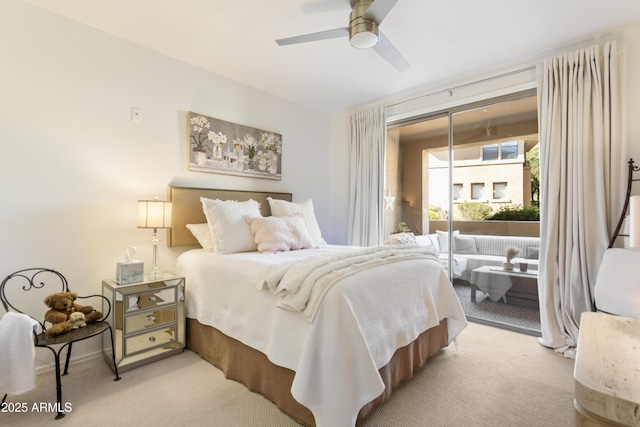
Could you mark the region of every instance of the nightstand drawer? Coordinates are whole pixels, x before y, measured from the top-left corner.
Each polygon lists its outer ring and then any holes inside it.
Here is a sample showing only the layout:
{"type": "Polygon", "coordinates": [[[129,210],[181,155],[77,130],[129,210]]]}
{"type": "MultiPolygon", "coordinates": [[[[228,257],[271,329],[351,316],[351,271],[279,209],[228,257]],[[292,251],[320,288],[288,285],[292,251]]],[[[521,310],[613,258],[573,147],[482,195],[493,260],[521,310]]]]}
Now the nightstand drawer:
{"type": "Polygon", "coordinates": [[[154,327],[169,323],[174,323],[176,320],[176,311],[175,306],[168,308],[150,311],[125,317],[125,329],[124,333],[128,335],[137,332],[154,327]]]}
{"type": "Polygon", "coordinates": [[[167,287],[169,288],[159,289],[156,291],[140,293],[139,294],[128,296],[131,301],[126,313],[128,313],[137,309],[142,309],[167,305],[175,303],[176,299],[175,287],[167,287]]]}
{"type": "Polygon", "coordinates": [[[171,325],[164,328],[160,328],[149,332],[134,336],[125,338],[124,353],[124,357],[156,347],[171,343],[176,340],[175,333],[175,325],[171,325]]]}

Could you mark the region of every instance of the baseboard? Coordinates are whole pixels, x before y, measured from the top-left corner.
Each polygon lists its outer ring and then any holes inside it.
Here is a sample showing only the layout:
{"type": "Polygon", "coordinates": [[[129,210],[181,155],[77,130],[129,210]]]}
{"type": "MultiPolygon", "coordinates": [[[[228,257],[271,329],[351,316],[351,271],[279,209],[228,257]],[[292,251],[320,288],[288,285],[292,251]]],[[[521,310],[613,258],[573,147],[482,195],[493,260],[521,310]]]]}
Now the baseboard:
{"type": "Polygon", "coordinates": [[[541,337],[541,332],[527,328],[519,327],[514,325],[501,322],[497,321],[491,321],[475,317],[470,316],[466,316],[467,320],[472,322],[490,326],[496,327],[507,330],[537,337],[541,337]]]}
{"type": "MultiPolygon", "coordinates": [[[[102,358],[102,351],[100,350],[98,351],[81,355],[76,357],[72,356],[70,360],[70,366],[73,364],[90,360],[96,358],[102,358]]],[[[51,353],[49,353],[50,359],[50,363],[45,363],[39,366],[37,366],[35,370],[37,375],[55,371],[55,362],[51,353]]],[[[64,363],[66,354],[64,351],[60,358],[61,370],[65,369],[64,368],[64,363]]],[[[44,362],[40,359],[37,359],[38,362],[44,362]]]]}

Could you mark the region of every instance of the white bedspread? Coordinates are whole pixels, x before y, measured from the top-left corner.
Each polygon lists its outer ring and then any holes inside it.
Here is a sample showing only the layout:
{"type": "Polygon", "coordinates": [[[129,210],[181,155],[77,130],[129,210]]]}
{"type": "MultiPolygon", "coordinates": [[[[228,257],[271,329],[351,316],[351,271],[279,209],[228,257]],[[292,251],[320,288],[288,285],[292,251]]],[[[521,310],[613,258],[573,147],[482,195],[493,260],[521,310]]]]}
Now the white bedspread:
{"type": "Polygon", "coordinates": [[[183,253],[178,260],[178,272],[187,277],[187,316],[210,326],[264,353],[275,364],[296,371],[291,391],[294,398],[311,410],[319,427],[353,425],[362,406],[380,395],[385,388],[377,369],[388,363],[396,349],[407,345],[428,329],[437,325],[443,319],[448,318],[449,343],[466,327],[466,319],[453,289],[437,260],[427,259],[406,260],[361,271],[336,282],[327,293],[313,323],[306,321],[300,313],[276,307],[277,298],[268,290],[255,289],[270,266],[333,252],[354,250],[348,247],[324,246],[317,249],[296,251],[267,255],[256,252],[218,256],[202,250],[193,250],[183,253]]]}

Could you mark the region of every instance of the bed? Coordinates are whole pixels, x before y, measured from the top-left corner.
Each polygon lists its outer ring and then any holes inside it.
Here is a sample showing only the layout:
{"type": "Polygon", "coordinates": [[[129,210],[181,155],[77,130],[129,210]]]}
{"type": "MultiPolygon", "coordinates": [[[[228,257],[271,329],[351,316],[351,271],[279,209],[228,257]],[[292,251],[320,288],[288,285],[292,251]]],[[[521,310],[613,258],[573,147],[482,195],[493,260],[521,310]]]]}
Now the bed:
{"type": "MultiPolygon", "coordinates": [[[[413,377],[413,370],[423,365],[428,357],[450,344],[466,326],[466,319],[453,289],[435,255],[409,248],[359,248],[321,244],[305,249],[266,254],[255,251],[233,251],[216,253],[186,228],[208,223],[200,197],[211,200],[258,201],[261,216],[270,217],[270,206],[289,206],[294,210],[308,202],[291,203],[292,195],[286,193],[245,192],[177,187],[169,187],[168,196],[173,204],[172,227],[167,239],[171,247],[192,246],[178,257],[177,271],[186,277],[187,304],[187,347],[222,370],[227,378],[235,380],[270,400],[291,417],[302,424],[319,426],[352,425],[386,400],[400,381],[413,377]],[[304,271],[317,276],[302,309],[296,309],[297,299],[287,299],[285,279],[304,271]],[[334,263],[345,264],[350,257],[368,260],[355,267],[334,268],[334,263]],[[342,276],[333,272],[347,270],[342,276]]],[[[318,229],[310,234],[316,241],[318,229]]],[[[240,233],[233,227],[234,236],[240,233]]]]}

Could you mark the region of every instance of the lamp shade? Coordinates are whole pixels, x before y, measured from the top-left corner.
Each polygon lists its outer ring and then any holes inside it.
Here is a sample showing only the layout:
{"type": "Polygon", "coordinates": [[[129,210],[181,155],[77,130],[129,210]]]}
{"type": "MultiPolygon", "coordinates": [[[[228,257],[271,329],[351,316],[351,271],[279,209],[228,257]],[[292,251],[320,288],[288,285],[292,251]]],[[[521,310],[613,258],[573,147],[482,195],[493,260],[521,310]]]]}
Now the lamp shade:
{"type": "Polygon", "coordinates": [[[138,200],[138,228],[171,228],[172,203],[167,201],[151,200],[138,200]]]}

